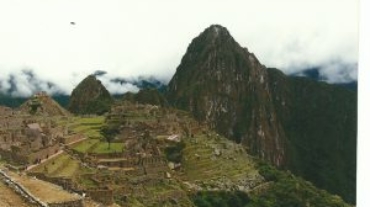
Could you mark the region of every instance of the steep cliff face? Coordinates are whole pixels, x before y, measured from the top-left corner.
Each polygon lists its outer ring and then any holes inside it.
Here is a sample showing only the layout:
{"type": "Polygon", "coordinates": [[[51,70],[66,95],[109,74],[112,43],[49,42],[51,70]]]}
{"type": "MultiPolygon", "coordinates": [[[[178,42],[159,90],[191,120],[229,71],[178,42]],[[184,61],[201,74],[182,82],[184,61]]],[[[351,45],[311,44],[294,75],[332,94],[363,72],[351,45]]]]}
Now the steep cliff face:
{"type": "Polygon", "coordinates": [[[340,195],[347,201],[354,203],[356,195],[356,150],[357,108],[357,96],[355,92],[345,88],[321,82],[317,82],[306,78],[292,77],[288,77],[280,71],[276,69],[268,69],[270,87],[273,94],[273,103],[279,120],[285,132],[289,145],[286,168],[314,183],[319,187],[326,189],[333,193],[340,195]]]}
{"type": "Polygon", "coordinates": [[[71,112],[78,114],[101,114],[108,111],[110,107],[113,102],[113,99],[107,90],[102,84],[99,80],[97,80],[95,76],[91,75],[85,78],[82,82],[80,82],[77,86],[72,92],[69,103],[68,108],[71,112]]]}
{"type": "Polygon", "coordinates": [[[265,67],[258,60],[255,55],[239,45],[224,27],[217,25],[212,25],[191,42],[174,76],[170,82],[167,95],[170,102],[179,108],[191,111],[197,119],[209,123],[211,127],[230,138],[248,147],[250,152],[270,161],[279,166],[284,163],[285,136],[281,126],[277,120],[276,113],[273,106],[267,71],[265,67]]]}
{"type": "Polygon", "coordinates": [[[340,195],[350,202],[355,202],[356,150],[356,93],[340,87],[303,78],[289,77],[276,69],[268,69],[258,61],[254,54],[243,48],[232,38],[226,28],[213,24],[192,41],[168,86],[167,97],[170,103],[179,108],[190,111],[198,120],[206,122],[218,132],[235,141],[244,145],[249,152],[297,174],[313,182],[318,186],[340,195]]]}

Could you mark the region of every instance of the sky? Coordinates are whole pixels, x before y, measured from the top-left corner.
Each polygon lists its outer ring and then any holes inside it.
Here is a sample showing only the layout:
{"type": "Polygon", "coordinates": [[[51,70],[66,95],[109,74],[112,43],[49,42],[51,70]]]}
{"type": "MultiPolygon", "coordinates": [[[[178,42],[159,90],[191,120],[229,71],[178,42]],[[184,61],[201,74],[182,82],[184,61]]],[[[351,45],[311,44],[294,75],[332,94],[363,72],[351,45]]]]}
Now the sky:
{"type": "Polygon", "coordinates": [[[50,94],[59,92],[69,94],[82,79],[98,70],[108,72],[99,78],[112,94],[139,90],[131,84],[122,85],[109,81],[115,78],[136,79],[141,76],[147,77],[152,76],[166,83],[171,79],[185,52],[192,39],[199,35],[203,30],[213,24],[219,24],[225,27],[239,44],[255,54],[262,64],[280,69],[287,74],[297,73],[310,67],[320,67],[320,74],[331,83],[342,83],[357,80],[358,48],[358,23],[359,3],[355,0],[278,0],[274,1],[262,0],[204,0],[200,1],[192,0],[183,1],[175,0],[138,0],[134,1],[116,0],[14,0],[10,1],[0,0],[0,91],[4,92],[13,87],[13,96],[28,96],[39,90],[45,90],[50,94]]]}

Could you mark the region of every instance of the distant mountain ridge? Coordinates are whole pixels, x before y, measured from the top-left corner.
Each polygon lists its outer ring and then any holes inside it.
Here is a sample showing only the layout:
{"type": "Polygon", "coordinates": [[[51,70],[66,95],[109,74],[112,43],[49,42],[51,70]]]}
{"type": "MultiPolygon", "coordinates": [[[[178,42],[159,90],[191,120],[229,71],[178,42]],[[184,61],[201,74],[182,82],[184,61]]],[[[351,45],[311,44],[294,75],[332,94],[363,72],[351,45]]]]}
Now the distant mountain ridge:
{"type": "MultiPolygon", "coordinates": [[[[156,89],[160,92],[162,93],[166,90],[167,86],[164,82],[161,81],[154,77],[150,76],[151,77],[137,77],[139,78],[133,80],[129,79],[121,78],[117,78],[110,80],[113,82],[123,84],[127,84],[125,83],[131,84],[139,88],[140,89],[156,89]]],[[[1,93],[0,91],[0,105],[6,106],[14,108],[18,107],[28,99],[30,97],[12,97],[11,92],[7,93],[1,93]]],[[[51,97],[63,107],[67,109],[70,97],[70,95],[69,95],[58,93],[56,94],[51,94],[51,97]]],[[[115,98],[119,99],[125,94],[113,94],[111,95],[115,98]]]]}
{"type": "MultiPolygon", "coordinates": [[[[113,82],[123,84],[129,83],[141,89],[156,89],[163,94],[167,89],[168,85],[154,77],[150,76],[151,77],[140,77],[134,80],[127,79],[123,78],[115,78],[111,80],[113,82]]],[[[7,93],[0,93],[0,105],[11,107],[18,107],[30,97],[14,97],[11,95],[12,89],[7,93]]],[[[305,70],[301,73],[296,73],[288,75],[294,77],[306,77],[317,81],[321,81],[325,82],[319,75],[318,69],[312,69],[310,68],[305,70]]],[[[59,93],[55,93],[50,96],[63,107],[67,108],[70,96],[70,95],[59,93]]],[[[333,85],[341,86],[350,90],[357,91],[357,81],[346,83],[333,83],[333,85]]],[[[112,94],[113,97],[118,99],[125,94],[112,94]]]]}

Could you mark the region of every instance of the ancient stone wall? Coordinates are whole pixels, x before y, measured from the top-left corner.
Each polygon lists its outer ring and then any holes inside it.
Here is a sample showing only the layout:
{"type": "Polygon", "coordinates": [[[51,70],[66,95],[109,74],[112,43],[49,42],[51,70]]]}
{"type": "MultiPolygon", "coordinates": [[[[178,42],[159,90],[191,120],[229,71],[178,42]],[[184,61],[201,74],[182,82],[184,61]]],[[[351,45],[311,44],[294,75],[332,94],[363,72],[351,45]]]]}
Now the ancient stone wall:
{"type": "Polygon", "coordinates": [[[47,147],[36,152],[30,154],[27,159],[30,164],[34,163],[38,160],[46,159],[50,156],[58,152],[60,148],[59,144],[57,143],[54,144],[54,145],[47,147]]]}
{"type": "Polygon", "coordinates": [[[64,189],[68,191],[72,191],[76,190],[76,189],[73,182],[70,178],[64,177],[53,177],[47,176],[43,173],[37,172],[29,172],[31,173],[26,173],[30,176],[34,176],[41,180],[47,181],[48,182],[53,183],[60,186],[64,189]]]}
{"type": "Polygon", "coordinates": [[[17,153],[16,151],[12,151],[8,150],[0,149],[0,153],[1,157],[8,161],[12,163],[21,164],[28,164],[27,157],[26,155],[17,153]]]}

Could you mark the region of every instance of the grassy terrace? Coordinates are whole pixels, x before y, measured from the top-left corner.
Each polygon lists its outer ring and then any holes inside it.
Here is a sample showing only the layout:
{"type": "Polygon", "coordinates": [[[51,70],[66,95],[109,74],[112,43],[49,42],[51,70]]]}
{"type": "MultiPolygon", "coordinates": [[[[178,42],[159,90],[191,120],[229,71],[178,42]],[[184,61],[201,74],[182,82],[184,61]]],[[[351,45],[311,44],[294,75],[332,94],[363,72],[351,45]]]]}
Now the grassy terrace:
{"type": "Polygon", "coordinates": [[[91,173],[95,171],[80,165],[79,161],[74,159],[69,155],[65,153],[62,153],[62,154],[47,161],[32,169],[31,172],[43,173],[47,176],[54,177],[66,177],[71,178],[78,174],[91,173]]]}
{"type": "Polygon", "coordinates": [[[88,153],[86,152],[95,153],[108,153],[121,152],[123,148],[123,143],[111,143],[109,148],[108,144],[100,132],[101,127],[104,123],[105,119],[103,116],[98,116],[94,117],[75,117],[71,125],[71,130],[74,132],[82,133],[91,139],[85,140],[76,144],[72,146],[72,149],[78,152],[83,153],[88,153]]]}
{"type": "Polygon", "coordinates": [[[79,168],[79,164],[77,160],[72,159],[68,154],[62,153],[64,154],[62,154],[43,163],[31,170],[31,172],[35,172],[44,173],[45,175],[53,177],[58,176],[71,177],[77,172],[79,168]]]}
{"type": "Polygon", "coordinates": [[[96,153],[107,153],[122,152],[124,145],[123,143],[111,143],[109,149],[109,144],[106,142],[100,142],[89,152],[96,153]]]}
{"type": "Polygon", "coordinates": [[[105,120],[106,119],[102,116],[97,116],[95,117],[76,117],[74,118],[72,123],[71,124],[71,130],[74,132],[82,133],[86,135],[87,137],[92,138],[101,138],[102,136],[100,132],[100,129],[103,124],[105,120]]]}
{"type": "Polygon", "coordinates": [[[78,152],[84,153],[88,152],[91,148],[100,142],[100,140],[98,139],[89,139],[85,140],[76,144],[71,148],[75,150],[78,152]]]}
{"type": "Polygon", "coordinates": [[[193,141],[187,140],[186,145],[183,151],[184,156],[183,163],[185,167],[185,172],[187,176],[190,180],[210,180],[218,178],[225,176],[232,180],[236,180],[244,177],[247,175],[254,175],[259,174],[253,165],[251,160],[245,157],[248,156],[245,152],[237,153],[234,151],[240,147],[236,144],[233,144],[230,149],[226,149],[219,147],[223,145],[224,138],[216,138],[214,137],[208,138],[204,135],[196,135],[197,144],[193,141]],[[215,145],[223,153],[219,156],[214,155],[214,149],[215,145]],[[203,169],[200,172],[199,169],[203,169]]]}

